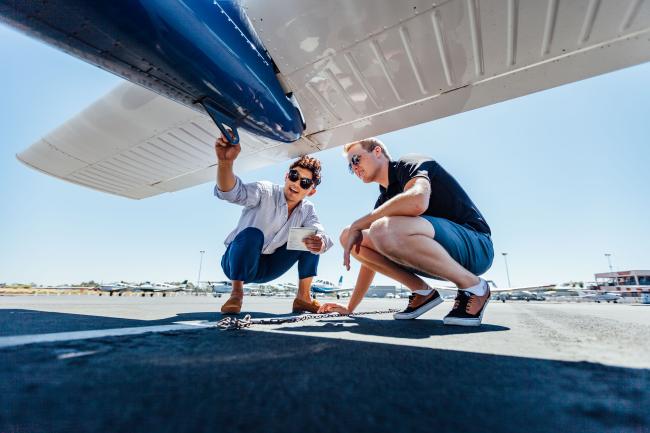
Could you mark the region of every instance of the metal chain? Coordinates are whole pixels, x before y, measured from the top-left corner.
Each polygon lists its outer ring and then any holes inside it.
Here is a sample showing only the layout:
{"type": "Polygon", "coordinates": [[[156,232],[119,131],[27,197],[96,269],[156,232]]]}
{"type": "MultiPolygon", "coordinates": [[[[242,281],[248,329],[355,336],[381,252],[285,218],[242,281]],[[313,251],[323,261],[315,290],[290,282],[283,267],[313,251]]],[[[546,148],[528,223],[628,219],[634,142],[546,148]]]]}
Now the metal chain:
{"type": "Polygon", "coordinates": [[[389,309],[387,310],[382,310],[344,314],[336,313],[306,314],[298,316],[285,317],[267,318],[253,319],[249,313],[240,319],[233,317],[226,317],[218,321],[215,325],[222,330],[237,330],[251,327],[253,325],[275,325],[327,318],[336,317],[351,317],[375,314],[387,314],[402,311],[398,309],[389,309]]]}

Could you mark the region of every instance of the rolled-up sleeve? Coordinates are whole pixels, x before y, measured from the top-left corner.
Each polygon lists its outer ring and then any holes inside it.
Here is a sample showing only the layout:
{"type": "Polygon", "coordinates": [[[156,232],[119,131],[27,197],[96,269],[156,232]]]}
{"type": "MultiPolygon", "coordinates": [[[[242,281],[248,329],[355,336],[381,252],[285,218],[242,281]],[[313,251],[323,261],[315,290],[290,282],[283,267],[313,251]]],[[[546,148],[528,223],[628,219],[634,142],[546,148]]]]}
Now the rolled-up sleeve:
{"type": "Polygon", "coordinates": [[[333,246],[333,243],[330,237],[326,234],[323,226],[320,222],[313,206],[309,206],[309,208],[307,209],[303,223],[303,227],[315,228],[318,234],[322,236],[324,241],[323,246],[317,254],[321,254],[325,252],[333,246]]]}
{"type": "Polygon", "coordinates": [[[229,191],[223,191],[219,190],[218,185],[215,185],[214,190],[214,194],[217,198],[239,205],[246,207],[254,207],[258,205],[261,199],[263,188],[262,182],[256,182],[244,184],[239,177],[236,177],[235,186],[229,191]]]}

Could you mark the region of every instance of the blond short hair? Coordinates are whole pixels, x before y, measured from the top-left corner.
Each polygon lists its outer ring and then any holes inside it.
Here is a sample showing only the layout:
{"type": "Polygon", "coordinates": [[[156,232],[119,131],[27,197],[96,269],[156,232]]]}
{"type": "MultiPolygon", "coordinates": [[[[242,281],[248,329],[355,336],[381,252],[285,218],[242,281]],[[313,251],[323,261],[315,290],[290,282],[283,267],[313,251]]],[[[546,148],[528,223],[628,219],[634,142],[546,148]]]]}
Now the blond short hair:
{"type": "Polygon", "coordinates": [[[343,152],[346,157],[351,147],[358,144],[367,152],[371,152],[374,148],[379,147],[381,150],[383,155],[389,160],[391,160],[391,158],[384,143],[378,139],[373,137],[368,138],[345,144],[343,148],[343,152]]]}

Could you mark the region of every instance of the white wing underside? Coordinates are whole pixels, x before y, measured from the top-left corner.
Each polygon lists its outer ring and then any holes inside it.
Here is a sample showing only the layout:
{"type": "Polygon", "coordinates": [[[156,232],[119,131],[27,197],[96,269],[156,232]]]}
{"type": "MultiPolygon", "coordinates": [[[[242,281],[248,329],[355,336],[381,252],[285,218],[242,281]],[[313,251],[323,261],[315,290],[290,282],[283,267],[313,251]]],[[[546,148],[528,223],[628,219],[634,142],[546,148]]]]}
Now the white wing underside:
{"type": "MultiPolygon", "coordinates": [[[[240,130],[242,151],[237,170],[248,170],[370,136],[374,136],[597,75],[650,60],[650,0],[448,0],[432,5],[431,1],[357,0],[249,0],[242,1],[254,26],[300,104],[308,126],[304,136],[297,143],[287,144],[259,138],[240,130]]],[[[213,142],[219,131],[207,116],[134,85],[126,82],[17,156],[21,161],[48,174],[108,193],[137,199],[185,188],[215,179],[213,142]]]]}
{"type": "Polygon", "coordinates": [[[490,288],[492,293],[505,292],[509,292],[534,291],[542,291],[554,289],[557,287],[554,283],[549,285],[544,285],[524,287],[506,287],[502,288],[492,287],[490,288]]]}
{"type": "MultiPolygon", "coordinates": [[[[557,287],[555,284],[520,287],[495,287],[493,283],[489,281],[491,293],[510,293],[526,291],[535,291],[533,292],[544,291],[554,289],[557,287]]],[[[451,295],[456,293],[458,289],[454,286],[445,285],[441,285],[436,283],[432,284],[428,282],[429,287],[438,291],[444,295],[451,295]]]]}

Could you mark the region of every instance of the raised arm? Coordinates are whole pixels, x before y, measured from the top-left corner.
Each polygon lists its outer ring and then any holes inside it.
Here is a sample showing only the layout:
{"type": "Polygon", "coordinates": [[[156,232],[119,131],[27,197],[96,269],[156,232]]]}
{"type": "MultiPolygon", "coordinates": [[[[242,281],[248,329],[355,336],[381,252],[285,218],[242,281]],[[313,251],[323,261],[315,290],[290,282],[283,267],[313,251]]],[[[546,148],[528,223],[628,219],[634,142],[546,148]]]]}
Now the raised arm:
{"type": "Polygon", "coordinates": [[[234,174],[233,167],[234,161],[240,153],[241,149],[240,145],[231,145],[227,141],[220,137],[215,144],[215,152],[217,156],[217,184],[214,190],[214,195],[220,199],[225,200],[231,203],[247,207],[252,207],[257,206],[260,202],[262,195],[271,193],[272,187],[268,182],[256,182],[245,184],[234,174]]]}
{"type": "Polygon", "coordinates": [[[231,191],[234,187],[236,183],[236,178],[234,174],[233,167],[234,162],[241,150],[240,144],[232,145],[226,141],[223,137],[219,137],[215,144],[215,151],[217,158],[217,186],[220,191],[225,192],[231,191]]]}

